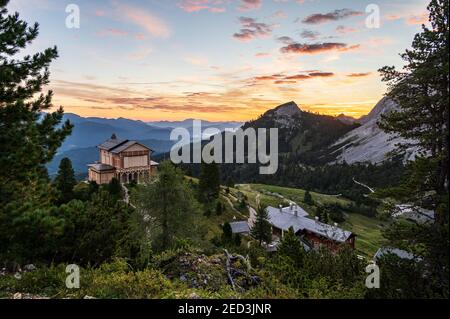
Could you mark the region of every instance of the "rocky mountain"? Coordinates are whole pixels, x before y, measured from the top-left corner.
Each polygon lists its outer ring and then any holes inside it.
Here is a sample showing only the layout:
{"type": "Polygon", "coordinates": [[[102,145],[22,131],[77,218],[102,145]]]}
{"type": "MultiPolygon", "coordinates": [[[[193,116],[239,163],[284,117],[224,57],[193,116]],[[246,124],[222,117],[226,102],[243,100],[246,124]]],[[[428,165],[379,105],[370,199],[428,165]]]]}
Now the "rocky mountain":
{"type": "MultiPolygon", "coordinates": [[[[351,164],[361,162],[370,162],[374,164],[380,163],[393,156],[392,152],[396,150],[398,144],[405,144],[409,142],[401,138],[390,135],[381,130],[377,123],[381,119],[381,115],[394,111],[398,106],[391,100],[385,97],[379,102],[369,114],[363,117],[358,120],[362,125],[346,134],[331,145],[330,150],[331,154],[335,156],[336,160],[331,162],[336,162],[340,163],[344,162],[351,164]]],[[[417,152],[417,147],[410,147],[405,151],[404,158],[408,160],[413,158],[417,152]]]]}
{"type": "Polygon", "coordinates": [[[360,123],[360,121],[350,116],[348,116],[344,114],[341,114],[336,117],[336,118],[340,121],[346,124],[360,123]]]}
{"type": "Polygon", "coordinates": [[[327,147],[349,132],[358,127],[358,124],[346,124],[332,116],[320,115],[308,112],[302,111],[295,102],[290,102],[268,111],[255,121],[246,123],[243,127],[245,129],[249,127],[258,128],[279,128],[279,148],[280,156],[289,161],[311,165],[326,164],[329,160],[327,147]]]}

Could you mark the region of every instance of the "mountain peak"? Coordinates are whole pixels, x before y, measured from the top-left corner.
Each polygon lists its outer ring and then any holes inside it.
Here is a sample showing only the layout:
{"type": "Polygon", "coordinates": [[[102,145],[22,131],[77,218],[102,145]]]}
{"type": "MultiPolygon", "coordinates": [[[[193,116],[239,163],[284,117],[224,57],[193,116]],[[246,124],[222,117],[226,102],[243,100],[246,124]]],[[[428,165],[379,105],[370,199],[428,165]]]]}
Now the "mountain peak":
{"type": "Polygon", "coordinates": [[[281,116],[288,116],[297,115],[301,113],[301,111],[297,104],[294,102],[292,101],[281,105],[277,107],[273,110],[276,115],[281,116]]]}

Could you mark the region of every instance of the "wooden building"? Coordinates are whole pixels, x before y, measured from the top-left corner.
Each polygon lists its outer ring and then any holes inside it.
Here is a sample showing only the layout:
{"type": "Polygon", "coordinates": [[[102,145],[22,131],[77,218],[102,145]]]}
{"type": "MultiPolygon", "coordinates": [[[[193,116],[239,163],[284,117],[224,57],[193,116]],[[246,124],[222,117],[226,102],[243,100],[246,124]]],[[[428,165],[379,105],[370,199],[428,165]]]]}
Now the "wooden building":
{"type": "Polygon", "coordinates": [[[303,242],[313,249],[317,249],[321,247],[325,247],[334,252],[345,246],[355,249],[355,244],[356,234],[339,228],[337,224],[333,225],[329,225],[321,222],[317,219],[311,219],[306,211],[296,205],[291,205],[287,207],[274,208],[269,206],[267,209],[275,241],[279,241],[284,237],[284,233],[293,227],[295,234],[301,238],[303,242]]]}
{"type": "Polygon", "coordinates": [[[89,165],[88,177],[89,181],[94,181],[100,184],[105,184],[110,183],[113,178],[117,178],[122,183],[139,182],[151,178],[156,172],[159,163],[151,161],[151,156],[152,150],[146,146],[135,141],[119,139],[114,133],[111,138],[98,146],[100,161],[94,164],[89,165]]]}

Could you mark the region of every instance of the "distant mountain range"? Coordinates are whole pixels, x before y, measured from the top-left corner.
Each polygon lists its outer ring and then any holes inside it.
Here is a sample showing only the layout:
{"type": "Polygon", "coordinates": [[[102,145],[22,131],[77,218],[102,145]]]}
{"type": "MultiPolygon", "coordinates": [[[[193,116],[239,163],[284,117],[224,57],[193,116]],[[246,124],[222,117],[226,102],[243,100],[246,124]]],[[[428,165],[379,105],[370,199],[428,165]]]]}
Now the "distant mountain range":
{"type": "MultiPolygon", "coordinates": [[[[285,166],[296,165],[318,166],[345,162],[349,164],[367,162],[376,164],[382,162],[388,158],[397,145],[408,142],[400,138],[392,136],[382,131],[377,124],[382,115],[396,109],[395,103],[384,97],[367,116],[356,119],[342,114],[336,117],[321,115],[303,111],[293,102],[286,103],[268,111],[256,120],[244,124],[237,122],[218,122],[202,121],[202,129],[214,127],[220,130],[252,127],[257,128],[279,128],[279,143],[280,163],[285,166]]],[[[95,147],[110,137],[113,133],[120,137],[137,140],[150,147],[155,151],[155,155],[160,157],[169,152],[174,143],[170,138],[170,134],[173,128],[180,127],[189,129],[192,138],[193,118],[182,121],[172,121],[146,122],[122,118],[110,119],[91,117],[86,118],[69,113],[63,116],[74,124],[72,135],[67,138],[54,159],[47,167],[50,175],[55,175],[61,158],[68,157],[72,160],[76,174],[86,174],[86,165],[98,160],[98,151],[95,147]]],[[[412,159],[418,150],[411,146],[405,152],[404,159],[412,159]]],[[[240,173],[245,171],[245,165],[239,168],[240,173]]],[[[192,141],[199,137],[194,136],[192,141]]]]}
{"type": "MultiPolygon", "coordinates": [[[[146,123],[154,127],[165,128],[174,128],[181,127],[189,129],[192,128],[194,119],[187,119],[182,121],[164,121],[148,122],[146,123]]],[[[212,121],[201,120],[202,127],[205,128],[213,127],[223,131],[228,128],[232,129],[240,127],[243,125],[243,122],[228,121],[210,122],[212,121]]]]}
{"type": "MultiPolygon", "coordinates": [[[[58,152],[63,152],[79,148],[84,148],[98,145],[110,137],[113,133],[119,136],[132,140],[149,140],[147,139],[170,141],[170,134],[173,129],[179,127],[186,128],[192,133],[193,123],[194,119],[170,122],[169,121],[153,122],[146,123],[142,121],[122,118],[112,119],[93,117],[89,117],[85,118],[75,114],[69,113],[64,115],[64,120],[68,120],[75,125],[71,135],[66,140],[58,152]]],[[[219,122],[201,121],[202,129],[213,127],[222,131],[226,128],[234,129],[241,126],[243,123],[235,122],[219,122]]]]}
{"type": "MultiPolygon", "coordinates": [[[[111,119],[95,117],[82,117],[78,115],[67,112],[64,116],[64,121],[69,120],[74,126],[71,135],[67,137],[54,159],[47,166],[50,175],[56,174],[61,159],[67,157],[71,159],[76,173],[81,175],[86,174],[88,164],[98,160],[98,151],[96,146],[110,138],[112,134],[131,140],[136,140],[150,147],[155,151],[154,155],[162,154],[168,152],[171,148],[174,142],[170,140],[170,134],[173,128],[180,127],[186,128],[192,133],[193,123],[194,119],[189,119],[184,121],[172,122],[165,121],[161,122],[146,123],[142,121],[122,118],[115,119],[111,119]]],[[[202,121],[202,129],[214,127],[222,131],[226,128],[236,128],[242,125],[242,123],[236,122],[218,122],[202,121]]]]}

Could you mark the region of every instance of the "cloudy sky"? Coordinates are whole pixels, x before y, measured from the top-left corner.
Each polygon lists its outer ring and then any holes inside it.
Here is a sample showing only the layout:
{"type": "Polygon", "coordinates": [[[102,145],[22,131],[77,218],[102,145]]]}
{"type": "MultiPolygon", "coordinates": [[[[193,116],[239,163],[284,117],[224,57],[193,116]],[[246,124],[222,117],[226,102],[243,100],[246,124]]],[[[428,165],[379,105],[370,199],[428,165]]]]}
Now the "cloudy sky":
{"type": "Polygon", "coordinates": [[[51,65],[51,88],[55,91],[54,105],[63,105],[66,111],[84,116],[123,117],[146,120],[172,120],[190,118],[199,118],[213,120],[249,120],[278,105],[293,100],[304,110],[334,115],[342,113],[357,117],[369,112],[386,91],[376,70],[385,65],[401,66],[400,52],[410,46],[413,37],[420,29],[420,24],[426,22],[426,0],[149,0],[98,0],[94,1],[30,0],[11,0],[10,11],[18,11],[25,20],[40,23],[40,36],[26,52],[34,52],[57,44],[61,57],[51,65]],[[80,28],[66,28],[66,9],[68,4],[77,4],[80,9],[80,28]],[[368,28],[366,8],[370,4],[376,4],[380,11],[380,28],[368,28]]]}

